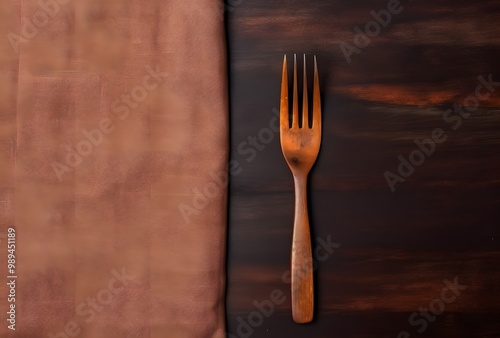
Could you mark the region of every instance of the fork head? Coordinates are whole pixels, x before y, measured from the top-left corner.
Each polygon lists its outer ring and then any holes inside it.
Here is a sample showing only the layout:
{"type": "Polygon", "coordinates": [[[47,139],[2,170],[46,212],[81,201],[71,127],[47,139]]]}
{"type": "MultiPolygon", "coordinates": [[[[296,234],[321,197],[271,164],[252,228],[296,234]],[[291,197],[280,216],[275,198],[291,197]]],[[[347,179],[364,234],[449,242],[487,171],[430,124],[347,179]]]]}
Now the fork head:
{"type": "Polygon", "coordinates": [[[299,117],[297,79],[297,66],[296,55],[294,55],[293,76],[292,115],[291,126],[289,122],[289,97],[287,69],[287,60],[285,55],[284,57],[282,75],[280,109],[280,137],[282,152],[293,174],[307,174],[316,160],[319,150],[321,142],[321,109],[319,83],[317,64],[315,56],[314,59],[313,103],[312,108],[312,124],[309,123],[309,117],[307,87],[306,58],[304,54],[303,79],[303,90],[302,109],[301,120],[299,117]]]}

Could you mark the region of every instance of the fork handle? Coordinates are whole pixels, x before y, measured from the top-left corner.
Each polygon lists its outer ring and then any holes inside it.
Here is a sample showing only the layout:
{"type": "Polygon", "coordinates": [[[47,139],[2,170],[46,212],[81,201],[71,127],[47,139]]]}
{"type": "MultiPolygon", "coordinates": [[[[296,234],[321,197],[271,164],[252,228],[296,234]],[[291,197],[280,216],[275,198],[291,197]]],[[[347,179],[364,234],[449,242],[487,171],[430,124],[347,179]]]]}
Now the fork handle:
{"type": "Polygon", "coordinates": [[[294,175],[295,195],[295,210],[291,259],[291,286],[292,316],[294,321],[298,323],[307,323],[312,321],[313,315],[314,300],[313,289],[313,271],[311,241],[307,202],[307,175],[294,175]]]}

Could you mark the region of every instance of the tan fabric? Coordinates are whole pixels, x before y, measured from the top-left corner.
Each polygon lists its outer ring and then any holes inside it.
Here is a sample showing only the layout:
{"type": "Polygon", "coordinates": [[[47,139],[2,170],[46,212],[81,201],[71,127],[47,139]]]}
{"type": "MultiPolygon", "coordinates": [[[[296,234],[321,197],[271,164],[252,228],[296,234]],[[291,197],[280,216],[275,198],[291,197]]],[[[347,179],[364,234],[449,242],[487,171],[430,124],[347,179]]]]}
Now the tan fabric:
{"type": "MultiPolygon", "coordinates": [[[[0,4],[0,42],[0,216],[2,236],[10,226],[16,228],[16,337],[144,338],[148,337],[211,338],[224,336],[224,274],[226,219],[226,171],[228,151],[228,136],[225,45],[220,0],[4,0],[0,4]]],[[[6,275],[6,237],[2,237],[0,257],[2,275],[6,275]]],[[[9,310],[5,296],[0,301],[2,314],[9,310]]],[[[0,294],[7,295],[6,285],[2,279],[0,294]]],[[[0,335],[11,331],[2,322],[0,335]]]]}

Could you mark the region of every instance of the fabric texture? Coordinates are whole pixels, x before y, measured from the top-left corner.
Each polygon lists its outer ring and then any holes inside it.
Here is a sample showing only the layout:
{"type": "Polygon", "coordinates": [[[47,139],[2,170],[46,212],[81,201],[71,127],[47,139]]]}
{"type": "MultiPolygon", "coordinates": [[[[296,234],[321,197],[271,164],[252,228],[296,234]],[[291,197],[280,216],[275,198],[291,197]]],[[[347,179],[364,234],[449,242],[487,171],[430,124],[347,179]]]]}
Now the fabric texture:
{"type": "MultiPolygon", "coordinates": [[[[228,132],[226,51],[222,5],[218,0],[73,0],[7,0],[0,3],[0,69],[0,171],[1,273],[6,277],[7,232],[10,227],[16,230],[15,332],[1,324],[0,335],[10,332],[16,337],[146,338],[217,338],[224,337],[224,313],[228,132]]],[[[0,309],[4,314],[10,309],[5,297],[1,296],[0,309]]],[[[7,296],[9,286],[2,282],[0,293],[7,296]]]]}

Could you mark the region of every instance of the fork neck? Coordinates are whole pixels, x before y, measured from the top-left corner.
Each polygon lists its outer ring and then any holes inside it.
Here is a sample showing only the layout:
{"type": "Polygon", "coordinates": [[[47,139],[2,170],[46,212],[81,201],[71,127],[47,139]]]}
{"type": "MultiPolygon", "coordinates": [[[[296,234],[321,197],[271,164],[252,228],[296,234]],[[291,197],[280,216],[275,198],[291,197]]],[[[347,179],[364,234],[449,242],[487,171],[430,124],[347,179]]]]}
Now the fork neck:
{"type": "Polygon", "coordinates": [[[291,167],[292,174],[294,179],[294,182],[300,182],[304,181],[304,183],[307,183],[308,173],[309,175],[309,170],[304,167],[291,167]]]}
{"type": "Polygon", "coordinates": [[[306,200],[307,202],[307,180],[308,174],[306,173],[294,173],[293,178],[294,176],[294,183],[296,196],[296,200],[302,203],[303,201],[305,205],[307,205],[306,200]]]}
{"type": "Polygon", "coordinates": [[[296,171],[292,173],[294,174],[293,175],[294,181],[296,184],[299,182],[307,183],[308,173],[305,173],[300,171],[296,171]]]}

